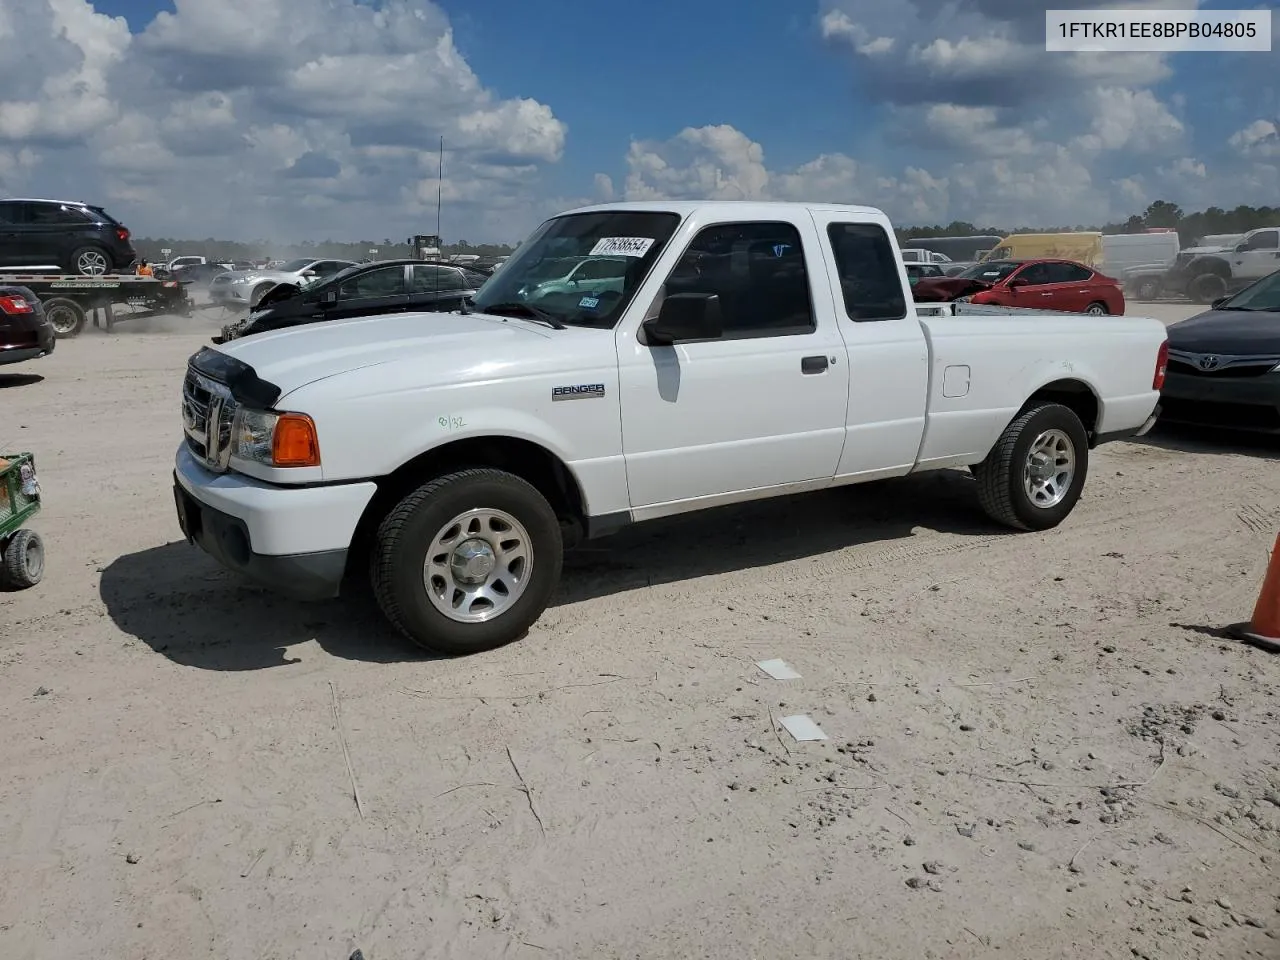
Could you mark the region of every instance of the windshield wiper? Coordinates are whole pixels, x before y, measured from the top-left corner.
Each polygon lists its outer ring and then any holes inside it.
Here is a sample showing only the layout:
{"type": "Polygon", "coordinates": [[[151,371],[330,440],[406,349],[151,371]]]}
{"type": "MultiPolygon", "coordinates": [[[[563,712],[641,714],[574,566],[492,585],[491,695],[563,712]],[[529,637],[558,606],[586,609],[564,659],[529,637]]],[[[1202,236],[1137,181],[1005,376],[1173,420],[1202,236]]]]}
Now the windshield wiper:
{"type": "Polygon", "coordinates": [[[472,304],[473,308],[483,313],[490,313],[498,315],[509,314],[531,318],[545,323],[557,330],[567,329],[566,325],[559,318],[547,311],[527,303],[513,301],[478,307],[472,304]]]}

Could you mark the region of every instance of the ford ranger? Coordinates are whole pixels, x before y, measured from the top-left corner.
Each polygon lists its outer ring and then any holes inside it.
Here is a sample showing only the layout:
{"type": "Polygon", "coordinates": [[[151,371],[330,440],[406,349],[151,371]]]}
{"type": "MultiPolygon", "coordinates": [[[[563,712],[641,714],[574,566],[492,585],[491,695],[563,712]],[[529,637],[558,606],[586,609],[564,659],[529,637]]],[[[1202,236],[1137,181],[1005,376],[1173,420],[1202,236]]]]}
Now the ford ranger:
{"type": "Polygon", "coordinates": [[[484,650],[518,639],[544,611],[561,576],[563,549],[635,522],[744,501],[947,468],[970,468],[984,511],[1006,527],[1039,532],[1063,522],[1081,496],[1092,447],[1142,433],[1154,423],[1167,353],[1165,327],[1154,319],[972,312],[932,318],[918,317],[890,220],[879,210],[861,206],[740,202],[654,202],[598,205],[556,216],[539,226],[463,312],[350,319],[269,333],[202,350],[191,358],[182,391],[184,438],[177,450],[174,491],[180,525],[187,539],[233,570],[300,599],[326,599],[366,577],[389,622],[417,643],[449,655],[484,650]],[[625,270],[579,271],[580,281],[531,298],[547,261],[623,259],[625,270]]]}

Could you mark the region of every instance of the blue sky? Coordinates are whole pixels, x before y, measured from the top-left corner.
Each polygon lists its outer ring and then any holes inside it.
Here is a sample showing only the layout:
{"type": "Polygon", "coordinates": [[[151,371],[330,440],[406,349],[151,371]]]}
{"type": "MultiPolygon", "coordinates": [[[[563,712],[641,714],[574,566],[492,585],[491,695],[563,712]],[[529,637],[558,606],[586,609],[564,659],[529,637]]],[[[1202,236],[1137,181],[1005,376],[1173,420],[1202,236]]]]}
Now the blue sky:
{"type": "MultiPolygon", "coordinates": [[[[445,135],[447,235],[512,240],[557,208],[600,199],[715,196],[857,201],[881,206],[902,223],[966,219],[1003,226],[1098,222],[1140,210],[1153,199],[1169,198],[1187,207],[1273,202],[1280,191],[1276,54],[1045,55],[1042,4],[1025,0],[808,0],[782,5],[652,0],[640,9],[575,0],[438,0],[24,0],[22,11],[0,12],[0,33],[24,37],[20,53],[0,65],[0,191],[49,195],[91,193],[142,232],[199,236],[398,235],[430,228],[437,185],[431,143],[445,135]]],[[[1194,7],[1185,0],[1147,5],[1194,7]]]]}

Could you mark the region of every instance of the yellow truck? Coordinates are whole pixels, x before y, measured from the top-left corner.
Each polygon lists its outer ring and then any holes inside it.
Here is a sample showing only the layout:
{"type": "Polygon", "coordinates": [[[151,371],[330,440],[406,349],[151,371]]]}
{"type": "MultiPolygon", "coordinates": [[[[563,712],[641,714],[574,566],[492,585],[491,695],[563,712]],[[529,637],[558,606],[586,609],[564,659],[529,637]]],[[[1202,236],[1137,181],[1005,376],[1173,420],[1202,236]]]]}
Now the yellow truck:
{"type": "Polygon", "coordinates": [[[1059,258],[1075,261],[1094,268],[1099,267],[1103,259],[1102,232],[1066,232],[1062,233],[1027,233],[1010,235],[1001,239],[998,245],[983,257],[983,261],[1017,259],[1059,258]]]}

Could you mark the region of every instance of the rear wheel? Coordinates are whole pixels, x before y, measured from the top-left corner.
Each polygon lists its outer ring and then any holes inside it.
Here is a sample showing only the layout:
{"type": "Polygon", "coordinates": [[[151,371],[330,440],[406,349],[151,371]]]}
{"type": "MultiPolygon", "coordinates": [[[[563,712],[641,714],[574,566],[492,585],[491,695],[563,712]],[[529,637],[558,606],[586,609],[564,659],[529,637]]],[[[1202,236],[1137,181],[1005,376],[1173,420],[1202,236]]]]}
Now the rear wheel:
{"type": "Polygon", "coordinates": [[[3,574],[5,585],[19,589],[24,589],[35,586],[42,580],[44,572],[44,551],[42,539],[34,530],[20,529],[9,540],[4,549],[0,570],[3,574]]]}
{"type": "Polygon", "coordinates": [[[1073,410],[1061,404],[1040,403],[1024,411],[1005,430],[985,460],[971,468],[978,482],[980,501],[984,510],[992,519],[1011,527],[1024,530],[1043,530],[1058,526],[1069,514],[1081,496],[1088,468],[1088,437],[1083,424],[1073,410]]]}
{"type": "Polygon", "coordinates": [[[1084,312],[1089,315],[1096,316],[1101,316],[1108,315],[1109,312],[1105,304],[1101,302],[1093,302],[1087,306],[1084,312]]]}
{"type": "Polygon", "coordinates": [[[400,501],[380,524],[371,553],[371,580],[380,608],[393,625],[419,645],[442,654],[461,655],[495,648],[519,639],[543,613],[560,578],[563,550],[562,532],[555,511],[539,491],[520,477],[495,469],[470,469],[444,476],[423,485],[400,501]]]}
{"type": "Polygon", "coordinates": [[[97,276],[107,274],[111,266],[109,257],[100,247],[86,246],[75,250],[70,257],[69,267],[72,274],[97,276]]]}
{"type": "Polygon", "coordinates": [[[71,338],[77,336],[83,331],[86,321],[86,314],[82,307],[74,301],[66,298],[54,298],[43,302],[42,306],[45,314],[58,338],[71,338]]]}

